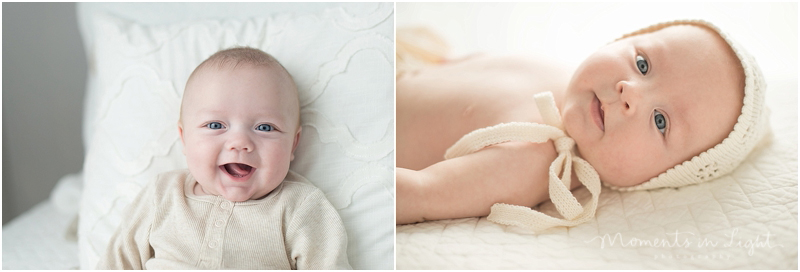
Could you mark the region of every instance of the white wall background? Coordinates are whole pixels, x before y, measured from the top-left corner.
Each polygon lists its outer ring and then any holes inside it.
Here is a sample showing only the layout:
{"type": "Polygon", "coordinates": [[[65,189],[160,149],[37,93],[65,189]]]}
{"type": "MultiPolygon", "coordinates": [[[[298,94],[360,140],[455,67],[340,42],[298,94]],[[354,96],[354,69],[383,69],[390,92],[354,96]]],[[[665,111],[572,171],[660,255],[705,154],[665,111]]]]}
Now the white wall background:
{"type": "Polygon", "coordinates": [[[83,164],[84,151],[81,140],[82,110],[87,64],[78,28],[74,3],[2,3],[2,137],[2,188],[3,224],[40,202],[48,198],[53,187],[63,175],[79,172],[83,164]]]}

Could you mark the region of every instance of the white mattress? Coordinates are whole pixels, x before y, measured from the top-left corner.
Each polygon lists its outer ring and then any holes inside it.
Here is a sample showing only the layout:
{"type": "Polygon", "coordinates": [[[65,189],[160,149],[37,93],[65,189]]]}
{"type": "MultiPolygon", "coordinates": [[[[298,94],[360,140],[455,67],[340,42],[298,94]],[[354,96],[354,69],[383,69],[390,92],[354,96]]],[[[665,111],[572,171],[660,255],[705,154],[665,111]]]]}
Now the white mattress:
{"type": "MultiPolygon", "coordinates": [[[[559,227],[535,234],[521,228],[503,226],[488,221],[485,217],[438,221],[397,226],[396,243],[396,269],[798,269],[797,220],[797,39],[796,14],[787,17],[781,10],[797,10],[797,4],[727,4],[654,4],[642,7],[623,4],[563,4],[533,3],[484,6],[477,4],[461,4],[397,3],[397,26],[426,26],[441,34],[452,45],[454,57],[475,52],[526,54],[555,52],[551,57],[566,61],[580,60],[597,47],[625,32],[659,21],[683,18],[705,18],[729,32],[756,57],[767,79],[768,89],[765,99],[772,112],[770,141],[757,148],[734,173],[708,183],[680,188],[625,193],[603,188],[595,219],[573,228],[559,227]]],[[[538,206],[537,210],[558,215],[550,201],[538,206]]],[[[584,187],[573,192],[584,203],[591,196],[584,187]]]]}
{"type": "Polygon", "coordinates": [[[78,269],[79,264],[78,255],[78,246],[75,240],[70,241],[66,240],[68,228],[75,216],[60,213],[49,200],[40,203],[30,210],[3,226],[3,249],[2,266],[3,270],[12,269],[16,270],[39,269],[56,269],[60,270],[73,269],[78,269]]]}

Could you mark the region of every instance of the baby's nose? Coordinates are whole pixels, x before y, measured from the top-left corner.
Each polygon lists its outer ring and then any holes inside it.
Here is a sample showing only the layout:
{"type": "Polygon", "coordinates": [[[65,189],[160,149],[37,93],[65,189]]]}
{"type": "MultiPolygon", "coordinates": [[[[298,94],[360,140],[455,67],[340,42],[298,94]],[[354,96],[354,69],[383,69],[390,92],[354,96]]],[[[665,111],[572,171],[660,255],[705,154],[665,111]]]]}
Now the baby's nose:
{"type": "Polygon", "coordinates": [[[238,134],[233,136],[228,142],[227,149],[233,151],[242,151],[249,152],[253,151],[254,146],[252,141],[245,135],[238,134]]]}
{"type": "Polygon", "coordinates": [[[247,152],[250,152],[251,150],[251,148],[247,146],[232,146],[231,150],[239,150],[247,152]]]}
{"type": "Polygon", "coordinates": [[[624,108],[623,108],[625,112],[631,112],[631,113],[635,111],[635,106],[638,101],[638,93],[637,86],[627,81],[620,81],[616,84],[615,88],[620,98],[620,102],[624,108]]]}

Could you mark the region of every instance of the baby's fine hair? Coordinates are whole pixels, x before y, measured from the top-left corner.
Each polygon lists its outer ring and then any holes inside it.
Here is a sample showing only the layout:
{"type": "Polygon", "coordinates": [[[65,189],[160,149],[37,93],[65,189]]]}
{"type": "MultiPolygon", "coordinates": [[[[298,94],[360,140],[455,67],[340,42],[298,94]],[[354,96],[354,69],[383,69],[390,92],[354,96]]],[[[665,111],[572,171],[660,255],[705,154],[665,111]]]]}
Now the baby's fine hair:
{"type": "MultiPolygon", "coordinates": [[[[291,75],[280,62],[271,55],[261,50],[254,48],[243,46],[241,47],[234,47],[216,52],[201,63],[196,67],[187,80],[186,86],[203,70],[208,68],[221,69],[235,69],[241,65],[252,65],[258,67],[264,67],[283,75],[283,80],[284,86],[288,88],[296,97],[298,93],[297,87],[291,75]]],[[[183,101],[182,101],[179,114],[179,123],[182,123],[182,115],[183,101]]]]}
{"type": "Polygon", "coordinates": [[[215,53],[209,57],[199,65],[194,70],[187,81],[188,83],[199,71],[208,66],[219,69],[229,67],[234,69],[241,64],[248,64],[260,67],[266,67],[275,69],[286,76],[292,88],[297,89],[291,76],[282,64],[269,54],[259,49],[248,47],[233,47],[228,49],[222,50],[215,53]]]}

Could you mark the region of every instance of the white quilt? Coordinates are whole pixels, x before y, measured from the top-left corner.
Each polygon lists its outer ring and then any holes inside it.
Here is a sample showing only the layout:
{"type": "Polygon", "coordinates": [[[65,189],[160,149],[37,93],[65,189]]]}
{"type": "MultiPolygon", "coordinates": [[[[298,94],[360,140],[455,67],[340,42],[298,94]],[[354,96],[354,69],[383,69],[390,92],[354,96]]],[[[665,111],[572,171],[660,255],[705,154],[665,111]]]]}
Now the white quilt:
{"type": "Polygon", "coordinates": [[[75,217],[58,210],[51,199],[38,204],[28,211],[3,226],[3,241],[2,264],[3,270],[55,269],[53,270],[75,269],[79,268],[78,253],[78,246],[74,237],[67,239],[69,226],[75,217]]]}
{"type": "MultiPolygon", "coordinates": [[[[396,243],[396,269],[794,269],[798,269],[797,216],[797,42],[796,13],[789,15],[783,11],[798,9],[796,4],[787,3],[763,5],[754,3],[720,4],[580,4],[512,3],[485,6],[475,3],[397,3],[397,26],[426,26],[441,34],[451,45],[455,56],[477,52],[524,54],[555,52],[551,57],[563,62],[578,61],[612,38],[654,22],[683,18],[703,18],[717,24],[730,33],[757,58],[767,80],[768,90],[765,98],[772,113],[770,117],[772,134],[731,174],[708,183],[680,188],[635,192],[619,192],[604,187],[600,197],[596,217],[587,223],[571,228],[562,227],[535,234],[521,228],[503,226],[488,221],[485,217],[438,221],[397,226],[396,243]]],[[[552,203],[547,201],[535,209],[558,216],[552,203]]],[[[573,192],[584,204],[591,196],[583,187],[573,192]]]]}

